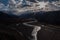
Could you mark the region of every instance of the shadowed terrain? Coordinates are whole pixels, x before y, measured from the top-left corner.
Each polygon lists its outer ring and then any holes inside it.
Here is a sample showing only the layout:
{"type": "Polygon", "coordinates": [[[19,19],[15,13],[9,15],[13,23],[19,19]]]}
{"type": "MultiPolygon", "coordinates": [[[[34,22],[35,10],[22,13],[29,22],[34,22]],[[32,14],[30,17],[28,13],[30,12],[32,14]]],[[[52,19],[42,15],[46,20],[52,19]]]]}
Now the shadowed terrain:
{"type": "Polygon", "coordinates": [[[60,25],[60,11],[50,11],[48,12],[37,12],[35,16],[36,19],[40,22],[49,24],[56,25],[60,25]]]}
{"type": "MultiPolygon", "coordinates": [[[[23,25],[22,23],[32,21],[34,19],[36,19],[40,24],[43,23],[47,24],[46,26],[48,27],[45,27],[44,25],[44,27],[40,25],[41,29],[42,30],[38,31],[37,36],[38,39],[36,40],[60,40],[60,27],[59,29],[60,23],[60,11],[51,11],[47,12],[39,12],[33,13],[29,14],[31,13],[28,14],[28,13],[20,15],[20,16],[15,15],[11,15],[3,12],[0,12],[0,36],[1,34],[0,39],[2,40],[6,40],[4,39],[8,40],[12,39],[11,40],[28,40],[32,39],[33,38],[31,34],[31,33],[34,28],[35,27],[31,27],[23,25]],[[56,28],[52,26],[53,27],[50,26],[50,25],[54,25],[54,26],[57,25],[56,28]],[[49,24],[50,24],[49,26],[48,23],[49,24]],[[53,29],[51,29],[52,27],[53,29]],[[30,19],[31,18],[33,19],[30,19]],[[6,24],[7,24],[7,25],[6,26],[6,24]],[[8,24],[9,24],[9,25],[8,26],[8,24]],[[16,34],[16,35],[15,36],[15,34],[16,34]],[[20,34],[20,35],[19,36],[19,34],[20,34]],[[14,38],[12,38],[12,37],[13,37],[14,38]],[[15,39],[15,38],[16,38],[17,39],[15,39]],[[30,38],[31,39],[29,39],[29,38],[30,38]]],[[[37,24],[38,24],[38,23],[37,22],[37,24]]]]}

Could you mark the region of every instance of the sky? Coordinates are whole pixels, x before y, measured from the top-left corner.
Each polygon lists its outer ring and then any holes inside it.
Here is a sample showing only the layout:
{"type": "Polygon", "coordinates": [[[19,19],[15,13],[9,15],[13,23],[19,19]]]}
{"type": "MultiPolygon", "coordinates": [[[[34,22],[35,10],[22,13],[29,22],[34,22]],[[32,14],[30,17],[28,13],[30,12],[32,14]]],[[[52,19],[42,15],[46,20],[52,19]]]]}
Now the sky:
{"type": "MultiPolygon", "coordinates": [[[[4,6],[6,7],[2,7],[4,10],[7,9],[9,12],[10,8],[9,8],[9,5],[8,6],[5,6],[5,5],[7,5],[10,0],[0,0],[1,3],[5,4],[4,6]]],[[[39,3],[41,6],[40,6],[41,8],[45,6],[45,3],[42,2],[39,3]],[[42,6],[41,4],[43,4],[42,6]]],[[[49,0],[49,1],[56,1],[56,0],[49,0]]],[[[20,12],[17,10],[17,13],[20,12]]],[[[57,9],[54,7],[54,9],[57,9]]],[[[42,0],[43,1],[43,0],[42,0]]],[[[45,1],[45,0],[44,0],[45,1]]],[[[57,0],[58,1],[58,0],[57,0]]],[[[1,7],[1,6],[0,6],[1,7]]],[[[14,8],[14,7],[13,7],[14,8]]],[[[1,10],[1,9],[0,10],[1,10]]]]}
{"type": "MultiPolygon", "coordinates": [[[[7,5],[9,0],[0,0],[0,2],[5,3],[3,4],[7,5]]],[[[50,1],[59,1],[57,0],[49,0],[50,1]]],[[[44,0],[46,1],[48,1],[46,0],[44,0]]],[[[41,1],[42,0],[40,0],[40,1],[41,1]]]]}
{"type": "Polygon", "coordinates": [[[0,0],[0,2],[6,5],[8,4],[8,0],[0,0]]]}

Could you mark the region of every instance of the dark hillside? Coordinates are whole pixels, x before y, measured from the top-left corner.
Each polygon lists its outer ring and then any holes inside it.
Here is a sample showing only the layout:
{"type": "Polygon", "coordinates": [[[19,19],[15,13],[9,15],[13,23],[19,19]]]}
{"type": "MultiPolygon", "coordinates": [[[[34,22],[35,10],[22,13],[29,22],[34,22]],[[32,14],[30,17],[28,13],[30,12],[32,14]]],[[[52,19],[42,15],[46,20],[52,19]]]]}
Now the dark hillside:
{"type": "Polygon", "coordinates": [[[48,12],[40,13],[41,12],[36,13],[36,16],[35,16],[38,21],[41,22],[51,24],[56,25],[60,25],[60,11],[52,11],[48,12]]]}
{"type": "Polygon", "coordinates": [[[2,12],[0,12],[0,23],[11,23],[12,21],[12,23],[16,21],[18,17],[14,15],[12,16],[6,13],[2,12]]]}

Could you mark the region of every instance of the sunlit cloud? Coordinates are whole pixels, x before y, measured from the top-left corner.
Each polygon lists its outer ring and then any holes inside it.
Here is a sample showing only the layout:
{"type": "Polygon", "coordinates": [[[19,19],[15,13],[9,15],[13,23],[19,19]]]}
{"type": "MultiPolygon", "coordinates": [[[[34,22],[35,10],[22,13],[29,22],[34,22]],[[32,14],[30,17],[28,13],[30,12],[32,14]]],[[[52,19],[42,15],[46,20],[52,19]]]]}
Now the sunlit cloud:
{"type": "MultiPolygon", "coordinates": [[[[0,3],[0,10],[4,10],[8,11],[12,10],[10,11],[14,11],[14,10],[19,12],[23,10],[20,10],[20,6],[24,3],[22,1],[24,0],[19,0],[17,1],[13,0],[9,0],[9,2],[6,6],[2,3],[0,3]],[[10,7],[11,7],[11,8],[10,9],[10,7]],[[16,10],[17,9],[19,10],[16,10]]],[[[50,9],[52,9],[54,8],[55,9],[56,8],[57,10],[57,8],[60,9],[57,7],[58,8],[54,7],[54,5],[53,8],[51,8],[52,6],[52,5],[48,4],[51,2],[47,1],[45,2],[43,1],[39,1],[38,4],[39,6],[37,7],[41,8],[45,8],[47,4],[50,8],[50,9]]],[[[31,2],[28,2],[26,1],[29,6],[31,2]]],[[[53,2],[51,3],[53,4],[53,2]]],[[[23,9],[22,7],[21,9],[23,9]]],[[[34,4],[34,3],[33,2],[33,4],[34,4]]],[[[24,9],[25,9],[25,8],[24,7],[24,9]]]]}
{"type": "Polygon", "coordinates": [[[46,7],[44,6],[46,5],[50,2],[43,2],[45,1],[37,3],[41,6],[38,7],[42,8],[46,7]]]}
{"type": "Polygon", "coordinates": [[[0,3],[0,11],[8,11],[9,10],[9,6],[8,5],[6,6],[2,3],[0,3]]]}

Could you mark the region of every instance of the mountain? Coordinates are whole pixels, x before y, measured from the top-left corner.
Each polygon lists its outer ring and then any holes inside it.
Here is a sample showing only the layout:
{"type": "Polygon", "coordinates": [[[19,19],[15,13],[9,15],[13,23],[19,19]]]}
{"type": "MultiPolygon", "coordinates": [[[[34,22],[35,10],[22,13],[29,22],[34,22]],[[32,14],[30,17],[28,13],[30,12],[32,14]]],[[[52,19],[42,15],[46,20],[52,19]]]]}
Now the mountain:
{"type": "MultiPolygon", "coordinates": [[[[52,11],[53,13],[51,13],[53,15],[54,12],[53,11],[57,11],[60,10],[60,7],[56,6],[53,4],[52,3],[49,3],[49,2],[47,3],[46,2],[41,2],[38,7],[34,8],[37,9],[35,12],[33,12],[34,9],[32,8],[32,11],[29,6],[27,6],[28,8],[24,7],[21,8],[20,10],[18,7],[17,10],[16,9],[15,10],[11,10],[12,14],[19,16],[20,19],[25,20],[25,19],[33,18],[33,16],[35,13],[39,14],[37,11],[37,10],[39,10],[39,12],[42,11],[42,12],[49,12],[49,11],[52,11]],[[41,3],[43,4],[41,5],[41,3]],[[40,6],[41,8],[39,8],[40,6]],[[29,9],[27,10],[27,9],[29,9]],[[38,8],[38,9],[37,9],[38,8]],[[25,10],[26,10],[26,11],[25,10]]],[[[41,15],[40,14],[41,18],[43,18],[44,20],[46,20],[41,16],[43,14],[44,15],[44,13],[40,13],[41,15]]],[[[39,16],[38,18],[40,18],[39,16]]],[[[14,8],[14,7],[11,7],[14,8]]],[[[11,5],[11,6],[13,6],[11,5]]],[[[33,6],[32,6],[33,7],[33,6]]],[[[55,15],[55,14],[54,14],[55,15]]],[[[53,19],[52,20],[53,20],[53,19]]],[[[57,22],[57,21],[56,22],[57,22]]]]}
{"type": "Polygon", "coordinates": [[[35,18],[39,21],[37,22],[44,23],[54,25],[60,25],[60,10],[58,11],[51,11],[42,13],[38,12],[35,14],[35,18]]]}
{"type": "Polygon", "coordinates": [[[4,23],[2,24],[6,23],[4,24],[8,23],[7,24],[11,23],[15,23],[16,21],[17,19],[18,21],[18,16],[8,14],[4,12],[1,12],[0,10],[0,23],[4,23]]]}
{"type": "Polygon", "coordinates": [[[0,23],[3,24],[1,23],[5,24],[9,24],[18,23],[25,22],[33,20],[33,19],[30,18],[34,18],[33,17],[31,13],[29,14],[23,14],[19,16],[17,15],[15,15],[10,12],[6,13],[2,11],[0,11],[0,23]]]}

